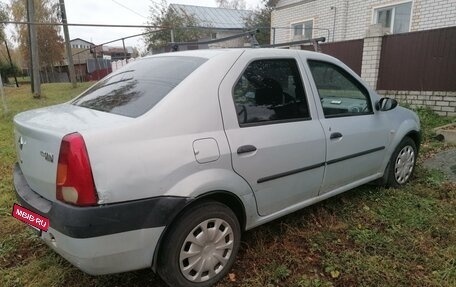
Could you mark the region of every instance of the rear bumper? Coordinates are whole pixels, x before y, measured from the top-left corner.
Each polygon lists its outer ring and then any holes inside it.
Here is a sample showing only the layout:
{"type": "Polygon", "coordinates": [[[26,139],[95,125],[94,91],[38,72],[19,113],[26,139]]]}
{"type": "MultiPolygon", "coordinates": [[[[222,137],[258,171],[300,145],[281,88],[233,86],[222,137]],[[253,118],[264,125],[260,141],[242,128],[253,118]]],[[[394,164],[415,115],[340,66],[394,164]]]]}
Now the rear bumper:
{"type": "Polygon", "coordinates": [[[152,263],[153,254],[156,246],[164,229],[187,204],[192,199],[181,197],[158,197],[112,204],[90,207],[77,207],[63,203],[50,201],[40,196],[29,187],[17,163],[14,169],[14,183],[17,199],[21,205],[50,219],[50,226],[48,232],[43,232],[41,238],[54,250],[83,271],[94,275],[120,272],[150,267],[152,263]]]}
{"type": "Polygon", "coordinates": [[[100,275],[124,272],[147,268],[151,267],[155,249],[159,241],[165,227],[160,227],[137,230],[90,238],[73,238],[63,234],[50,227],[48,232],[42,232],[41,239],[56,252],[76,267],[86,273],[93,275],[100,275]]]}

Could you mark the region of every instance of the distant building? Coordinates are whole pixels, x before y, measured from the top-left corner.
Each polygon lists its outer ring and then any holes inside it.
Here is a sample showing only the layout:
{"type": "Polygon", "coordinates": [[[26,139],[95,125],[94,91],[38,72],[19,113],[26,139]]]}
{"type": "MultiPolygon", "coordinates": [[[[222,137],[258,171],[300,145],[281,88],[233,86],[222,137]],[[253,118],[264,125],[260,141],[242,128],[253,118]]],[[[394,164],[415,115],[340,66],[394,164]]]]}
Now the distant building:
{"type": "MultiPolygon", "coordinates": [[[[251,16],[252,11],[248,10],[244,10],[221,8],[208,7],[191,5],[174,4],[170,4],[168,9],[172,10],[177,14],[186,17],[191,17],[196,20],[197,23],[195,28],[201,28],[208,29],[210,32],[207,37],[200,39],[195,39],[195,41],[203,41],[223,38],[245,32],[245,21],[251,16]]],[[[187,50],[207,48],[218,48],[243,47],[247,40],[243,38],[238,38],[209,45],[205,44],[196,45],[180,46],[178,50],[187,50]]],[[[166,49],[161,49],[157,50],[154,50],[153,53],[162,52],[166,51],[166,49]]],[[[176,38],[176,42],[180,41],[176,38]]]]}
{"type": "Polygon", "coordinates": [[[106,59],[110,59],[111,61],[115,61],[127,59],[134,58],[138,57],[138,53],[134,48],[129,46],[125,47],[125,51],[123,47],[121,47],[103,46],[100,52],[102,53],[98,56],[106,59]]]}
{"type": "MultiPolygon", "coordinates": [[[[77,38],[70,40],[70,44],[73,56],[73,60],[74,64],[84,64],[89,59],[93,59],[93,56],[90,50],[90,49],[96,45],[91,42],[87,41],[80,38],[77,38]]],[[[67,65],[66,53],[65,51],[65,64],[67,65]]]]}
{"type": "MultiPolygon", "coordinates": [[[[87,61],[94,58],[93,54],[91,52],[91,48],[95,46],[95,44],[80,38],[77,38],[70,40],[70,44],[73,57],[73,61],[75,69],[76,76],[79,81],[85,80],[87,76],[87,61]]],[[[67,52],[65,51],[63,60],[59,68],[62,72],[68,73],[68,65],[67,52]]]]}
{"type": "MultiPolygon", "coordinates": [[[[96,80],[100,79],[106,75],[111,71],[111,59],[105,59],[103,56],[102,47],[97,47],[94,43],[78,38],[74,39],[70,40],[70,44],[72,52],[76,76],[79,81],[92,80],[96,80]]],[[[68,74],[68,65],[67,54],[65,51],[65,55],[63,63],[58,69],[68,74]]]]}

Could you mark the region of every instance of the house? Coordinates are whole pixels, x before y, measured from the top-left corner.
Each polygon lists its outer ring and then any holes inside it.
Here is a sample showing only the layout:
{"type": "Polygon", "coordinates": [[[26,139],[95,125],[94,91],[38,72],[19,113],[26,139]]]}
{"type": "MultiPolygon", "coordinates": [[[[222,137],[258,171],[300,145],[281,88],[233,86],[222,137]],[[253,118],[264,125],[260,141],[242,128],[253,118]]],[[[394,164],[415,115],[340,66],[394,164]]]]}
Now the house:
{"type": "Polygon", "coordinates": [[[97,53],[99,53],[98,57],[102,57],[109,60],[114,61],[115,61],[134,58],[138,57],[138,53],[133,47],[127,46],[126,45],[125,49],[122,47],[106,46],[102,46],[101,48],[97,49],[97,53]]]}
{"type": "MultiPolygon", "coordinates": [[[[91,42],[84,40],[80,38],[77,38],[70,40],[70,44],[73,56],[73,62],[75,65],[80,64],[84,64],[86,63],[88,59],[92,59],[94,57],[93,56],[90,51],[91,46],[92,47],[96,45],[95,44],[91,42]]],[[[67,65],[66,58],[66,51],[65,54],[65,62],[67,65]]]]}
{"type": "MultiPolygon", "coordinates": [[[[196,23],[195,28],[207,29],[210,33],[206,38],[194,40],[203,41],[224,38],[245,32],[245,22],[251,15],[253,11],[247,10],[243,10],[223,8],[207,7],[190,5],[170,4],[169,8],[179,15],[185,17],[192,17],[196,23]]],[[[179,47],[180,50],[208,48],[219,48],[242,47],[247,41],[243,38],[239,38],[208,45],[209,44],[182,46],[179,47]]]]}
{"type": "Polygon", "coordinates": [[[281,43],[304,39],[323,37],[332,42],[364,38],[368,27],[374,24],[381,24],[384,34],[393,34],[456,26],[456,0],[451,0],[279,0],[271,16],[272,36],[271,42],[281,43]]]}
{"type": "MultiPolygon", "coordinates": [[[[85,79],[87,75],[87,62],[89,59],[93,59],[93,55],[90,50],[95,44],[80,38],[70,39],[70,44],[73,57],[73,62],[77,79],[81,81],[85,79]]],[[[67,53],[65,49],[63,60],[58,67],[54,67],[60,71],[69,74],[68,69],[68,64],[67,53]]]]}
{"type": "MultiPolygon", "coordinates": [[[[103,59],[103,52],[106,47],[97,46],[93,43],[80,38],[70,39],[70,43],[73,57],[73,62],[77,79],[78,81],[93,80],[97,80],[111,72],[111,64],[110,66],[111,59],[103,59]]],[[[63,72],[68,74],[68,66],[67,53],[65,52],[65,56],[62,64],[58,69],[63,72]]]]}

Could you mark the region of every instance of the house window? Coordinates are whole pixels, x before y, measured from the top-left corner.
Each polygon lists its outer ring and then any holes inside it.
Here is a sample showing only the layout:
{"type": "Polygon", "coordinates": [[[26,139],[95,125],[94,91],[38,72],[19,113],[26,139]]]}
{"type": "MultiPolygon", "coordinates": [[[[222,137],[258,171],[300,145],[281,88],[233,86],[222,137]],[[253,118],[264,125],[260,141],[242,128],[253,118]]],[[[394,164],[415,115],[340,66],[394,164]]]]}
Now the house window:
{"type": "Polygon", "coordinates": [[[313,20],[309,20],[303,22],[292,24],[293,38],[298,38],[302,39],[307,40],[312,38],[313,26],[313,20]]]}
{"type": "Polygon", "coordinates": [[[409,32],[411,16],[412,1],[406,3],[400,4],[381,8],[375,9],[375,23],[380,24],[385,28],[389,30],[389,32],[394,34],[399,33],[409,32]]]}

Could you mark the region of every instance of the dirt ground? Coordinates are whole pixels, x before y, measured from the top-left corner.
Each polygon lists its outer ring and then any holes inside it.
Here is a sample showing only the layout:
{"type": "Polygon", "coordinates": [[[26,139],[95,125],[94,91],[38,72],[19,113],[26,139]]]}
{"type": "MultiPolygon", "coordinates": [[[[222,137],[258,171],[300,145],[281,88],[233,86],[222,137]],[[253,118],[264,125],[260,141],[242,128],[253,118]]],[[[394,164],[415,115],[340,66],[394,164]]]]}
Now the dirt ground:
{"type": "Polygon", "coordinates": [[[452,149],[450,150],[444,151],[437,154],[431,158],[427,159],[424,163],[424,166],[430,169],[436,169],[441,171],[444,173],[448,180],[456,182],[456,149],[452,149]]]}

